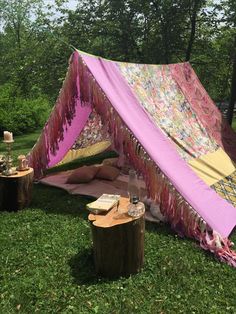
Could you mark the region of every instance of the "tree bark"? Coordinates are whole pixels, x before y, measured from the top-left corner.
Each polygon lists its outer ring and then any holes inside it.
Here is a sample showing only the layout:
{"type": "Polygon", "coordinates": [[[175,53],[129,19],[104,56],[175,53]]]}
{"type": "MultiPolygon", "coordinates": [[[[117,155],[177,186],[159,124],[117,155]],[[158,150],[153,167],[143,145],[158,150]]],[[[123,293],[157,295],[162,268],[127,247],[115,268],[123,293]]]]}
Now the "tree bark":
{"type": "Polygon", "coordinates": [[[33,171],[31,168],[29,171],[21,172],[23,174],[6,177],[8,176],[0,176],[0,211],[17,211],[22,209],[26,206],[28,206],[31,200],[31,194],[33,183],[33,171]]]}
{"type": "Polygon", "coordinates": [[[95,267],[97,273],[105,277],[114,278],[121,276],[128,276],[139,272],[143,266],[144,258],[144,228],[145,230],[144,215],[136,220],[126,223],[107,228],[99,227],[91,225],[93,242],[94,256],[95,267]]]}
{"type": "Polygon", "coordinates": [[[107,213],[103,214],[98,214],[96,215],[91,213],[88,218],[91,223],[95,267],[97,274],[110,278],[116,278],[120,276],[128,276],[139,272],[143,266],[144,260],[144,242],[145,222],[143,214],[137,218],[130,217],[127,212],[128,212],[129,199],[121,197],[118,208],[114,207],[107,213]],[[121,209],[122,213],[118,213],[121,209]]]}
{"type": "Polygon", "coordinates": [[[227,112],[227,120],[230,125],[232,124],[233,116],[234,109],[236,100],[236,37],[235,35],[234,44],[234,48],[233,65],[233,70],[231,84],[231,92],[230,97],[229,104],[227,112]]]}
{"type": "MultiPolygon", "coordinates": [[[[190,36],[186,53],[185,61],[189,61],[191,56],[193,44],[194,44],[196,29],[196,23],[198,8],[198,0],[195,0],[194,3],[192,14],[190,11],[190,13],[191,29],[190,36]]],[[[190,8],[188,9],[190,10],[190,8]]]]}

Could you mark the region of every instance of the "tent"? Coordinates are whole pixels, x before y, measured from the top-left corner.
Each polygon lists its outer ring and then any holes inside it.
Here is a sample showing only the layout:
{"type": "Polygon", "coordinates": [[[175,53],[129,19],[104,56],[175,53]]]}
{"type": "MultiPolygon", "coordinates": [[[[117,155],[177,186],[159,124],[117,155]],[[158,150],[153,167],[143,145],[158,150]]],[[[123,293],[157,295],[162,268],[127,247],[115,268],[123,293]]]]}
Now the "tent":
{"type": "Polygon", "coordinates": [[[225,121],[201,84],[189,63],[184,63],[165,65],[149,65],[117,62],[86,54],[80,51],[75,51],[70,58],[68,72],[56,103],[38,141],[33,148],[29,156],[30,165],[34,168],[37,177],[41,176],[44,170],[57,164],[64,158],[74,154],[71,149],[79,136],[81,149],[86,149],[86,145],[100,145],[95,141],[102,143],[100,149],[107,148],[107,138],[111,140],[113,148],[119,153],[121,163],[124,155],[139,173],[143,175],[150,198],[160,205],[161,211],[173,227],[179,234],[195,238],[203,248],[212,252],[221,260],[236,267],[236,253],[230,249],[232,244],[228,238],[236,223],[236,173],[234,163],[236,159],[236,134],[225,121]]]}

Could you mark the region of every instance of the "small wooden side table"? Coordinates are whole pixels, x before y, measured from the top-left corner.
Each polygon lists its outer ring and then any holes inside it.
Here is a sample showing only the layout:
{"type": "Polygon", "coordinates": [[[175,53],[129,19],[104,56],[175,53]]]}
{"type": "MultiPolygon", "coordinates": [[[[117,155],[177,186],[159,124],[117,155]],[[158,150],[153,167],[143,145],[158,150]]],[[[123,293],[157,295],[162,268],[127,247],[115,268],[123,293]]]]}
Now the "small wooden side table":
{"type": "Polygon", "coordinates": [[[17,171],[17,174],[9,176],[6,176],[0,173],[0,211],[16,211],[22,209],[27,206],[28,206],[31,200],[31,191],[32,191],[34,172],[32,167],[27,170],[23,171],[17,171]]]}
{"type": "Polygon", "coordinates": [[[91,223],[95,268],[97,273],[105,277],[111,278],[138,273],[143,266],[144,260],[144,238],[145,224],[144,215],[137,218],[130,217],[127,213],[129,201],[128,198],[121,198],[119,204],[119,208],[115,207],[105,214],[97,214],[97,215],[90,213],[88,218],[91,223]]]}

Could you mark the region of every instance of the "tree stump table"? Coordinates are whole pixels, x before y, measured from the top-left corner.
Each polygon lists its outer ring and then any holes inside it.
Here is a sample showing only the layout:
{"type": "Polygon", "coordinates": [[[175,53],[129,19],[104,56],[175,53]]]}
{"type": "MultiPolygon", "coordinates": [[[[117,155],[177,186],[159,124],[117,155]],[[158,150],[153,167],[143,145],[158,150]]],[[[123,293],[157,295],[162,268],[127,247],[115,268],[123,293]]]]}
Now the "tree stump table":
{"type": "Polygon", "coordinates": [[[34,172],[32,168],[27,169],[29,170],[21,171],[17,171],[17,174],[9,176],[6,176],[0,173],[0,211],[16,211],[28,206],[31,200],[31,193],[33,184],[33,180],[34,172]]]}
{"type": "Polygon", "coordinates": [[[138,273],[143,266],[144,260],[144,238],[145,224],[144,215],[137,218],[130,217],[128,214],[128,209],[129,199],[121,197],[118,209],[115,207],[105,214],[94,214],[90,213],[88,218],[91,223],[95,268],[97,273],[105,277],[111,278],[138,273]]]}

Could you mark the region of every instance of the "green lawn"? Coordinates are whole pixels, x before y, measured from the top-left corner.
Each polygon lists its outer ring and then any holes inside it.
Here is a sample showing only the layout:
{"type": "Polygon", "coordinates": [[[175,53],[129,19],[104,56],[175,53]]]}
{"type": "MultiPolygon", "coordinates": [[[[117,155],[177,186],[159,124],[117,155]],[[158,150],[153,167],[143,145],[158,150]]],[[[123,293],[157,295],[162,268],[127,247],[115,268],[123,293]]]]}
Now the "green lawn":
{"type": "MultiPolygon", "coordinates": [[[[33,191],[33,199],[30,207],[16,213],[0,212],[0,313],[117,313],[236,313],[236,286],[235,282],[236,270],[214,259],[213,255],[199,248],[195,241],[179,238],[167,225],[146,223],[145,242],[145,266],[142,272],[128,278],[122,278],[115,280],[108,280],[99,278],[95,275],[92,257],[92,246],[90,230],[85,205],[88,200],[84,198],[72,196],[61,190],[35,184],[33,191]]],[[[37,137],[37,133],[28,136],[16,137],[14,145],[15,155],[28,151],[37,137]]],[[[3,153],[4,146],[0,145],[0,153],[3,153]]]]}
{"type": "Polygon", "coordinates": [[[236,131],[236,120],[235,118],[232,122],[232,126],[235,131],[236,131]]]}

